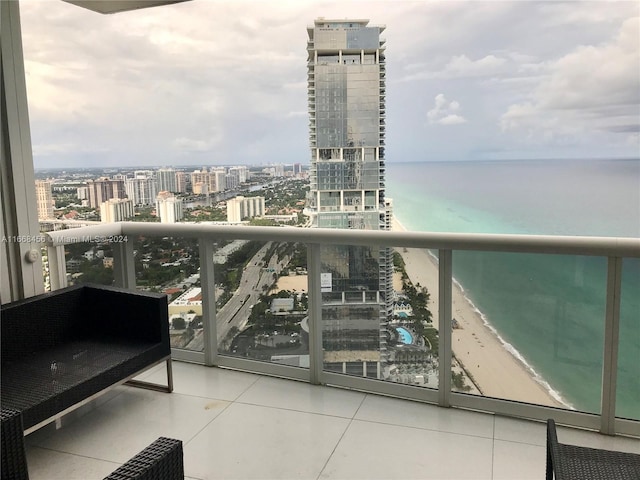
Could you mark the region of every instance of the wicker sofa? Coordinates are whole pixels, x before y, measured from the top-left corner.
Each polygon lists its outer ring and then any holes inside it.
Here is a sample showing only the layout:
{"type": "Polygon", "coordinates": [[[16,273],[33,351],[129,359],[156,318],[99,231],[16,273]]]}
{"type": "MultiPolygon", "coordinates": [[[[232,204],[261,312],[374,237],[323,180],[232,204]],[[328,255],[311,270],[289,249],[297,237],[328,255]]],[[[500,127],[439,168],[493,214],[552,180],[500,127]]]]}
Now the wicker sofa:
{"type": "Polygon", "coordinates": [[[55,291],[2,306],[0,319],[1,331],[1,408],[10,408],[21,412],[25,432],[29,433],[158,363],[167,362],[168,386],[160,386],[137,381],[132,384],[172,392],[167,300],[165,295],[129,291],[117,288],[92,285],[81,285],[55,291]]]}

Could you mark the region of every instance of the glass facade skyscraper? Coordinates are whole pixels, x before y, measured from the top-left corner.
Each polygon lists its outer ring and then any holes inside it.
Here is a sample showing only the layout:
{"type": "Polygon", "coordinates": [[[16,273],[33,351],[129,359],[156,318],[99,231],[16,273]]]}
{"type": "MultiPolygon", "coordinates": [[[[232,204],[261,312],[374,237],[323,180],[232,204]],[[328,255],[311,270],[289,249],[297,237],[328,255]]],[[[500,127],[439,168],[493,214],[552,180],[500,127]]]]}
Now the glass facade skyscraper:
{"type": "MultiPolygon", "coordinates": [[[[320,17],[308,29],[308,103],[310,120],[311,180],[308,207],[313,227],[378,230],[390,228],[390,202],[385,199],[384,167],[385,131],[385,47],[380,35],[385,27],[369,25],[369,20],[327,20],[320,17]]],[[[389,249],[340,245],[335,245],[322,249],[323,341],[326,369],[380,378],[385,360],[387,320],[391,315],[392,271],[392,257],[389,249]]]]}

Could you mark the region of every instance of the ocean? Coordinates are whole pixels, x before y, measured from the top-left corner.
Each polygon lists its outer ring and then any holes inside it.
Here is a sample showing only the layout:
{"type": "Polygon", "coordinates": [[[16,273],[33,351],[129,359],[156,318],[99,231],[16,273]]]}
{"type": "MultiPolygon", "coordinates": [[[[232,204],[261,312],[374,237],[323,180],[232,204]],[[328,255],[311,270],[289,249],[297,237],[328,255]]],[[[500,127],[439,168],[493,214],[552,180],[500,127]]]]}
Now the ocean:
{"type": "MultiPolygon", "coordinates": [[[[495,161],[387,163],[387,197],[394,199],[394,215],[411,231],[640,237],[640,160],[530,160],[525,161],[495,161]]],[[[501,253],[453,252],[453,274],[469,298],[514,354],[519,355],[571,408],[596,414],[600,409],[607,262],[605,258],[501,253]]],[[[618,417],[640,419],[640,259],[628,259],[623,262],[620,338],[616,413],[618,417]]]]}

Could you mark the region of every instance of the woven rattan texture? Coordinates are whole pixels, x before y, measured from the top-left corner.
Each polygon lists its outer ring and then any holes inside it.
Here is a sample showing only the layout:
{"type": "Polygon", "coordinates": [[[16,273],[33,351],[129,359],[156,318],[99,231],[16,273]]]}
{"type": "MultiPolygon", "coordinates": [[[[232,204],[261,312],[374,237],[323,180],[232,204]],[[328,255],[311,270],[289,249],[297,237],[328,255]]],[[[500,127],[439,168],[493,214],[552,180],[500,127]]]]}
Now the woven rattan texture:
{"type": "Polygon", "coordinates": [[[1,412],[1,466],[0,475],[3,480],[28,480],[28,473],[23,435],[22,418],[20,412],[15,410],[2,407],[1,412]]]}
{"type": "Polygon", "coordinates": [[[640,480],[640,455],[628,453],[582,447],[558,443],[554,420],[548,420],[547,427],[547,480],[552,480],[554,474],[556,480],[640,480]]]}
{"type": "Polygon", "coordinates": [[[2,306],[1,320],[2,334],[2,352],[1,401],[3,407],[11,407],[22,412],[24,429],[27,429],[54,416],[99,392],[129,377],[170,355],[167,296],[140,292],[133,292],[110,287],[84,285],[60,290],[2,306]]]}
{"type": "Polygon", "coordinates": [[[121,343],[73,342],[53,349],[35,353],[26,358],[3,364],[1,380],[2,390],[2,405],[22,411],[25,428],[28,428],[78,403],[142,369],[163,357],[164,353],[163,349],[154,344],[136,345],[121,343]]]}
{"type": "Polygon", "coordinates": [[[183,454],[182,441],[164,437],[160,437],[150,445],[107,477],[104,480],[184,480],[184,475],[183,454]]]}

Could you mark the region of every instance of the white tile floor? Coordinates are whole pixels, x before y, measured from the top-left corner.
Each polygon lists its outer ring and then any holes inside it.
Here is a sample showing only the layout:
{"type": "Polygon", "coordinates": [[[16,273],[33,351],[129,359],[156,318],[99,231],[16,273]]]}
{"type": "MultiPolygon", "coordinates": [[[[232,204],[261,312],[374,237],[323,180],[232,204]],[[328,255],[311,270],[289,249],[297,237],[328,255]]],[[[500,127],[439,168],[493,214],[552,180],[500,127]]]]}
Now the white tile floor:
{"type": "MultiPolygon", "coordinates": [[[[185,474],[190,479],[543,479],[545,467],[545,424],[453,409],[444,409],[430,405],[245,373],[174,362],[175,391],[170,395],[121,386],[106,402],[64,420],[62,428],[46,427],[27,437],[29,467],[31,480],[78,479],[101,479],[159,436],[176,437],[184,442],[185,474]]],[[[608,436],[560,427],[557,434],[562,442],[640,453],[640,440],[608,436]]],[[[158,367],[147,375],[147,379],[160,383],[165,381],[164,371],[158,367]]]]}

